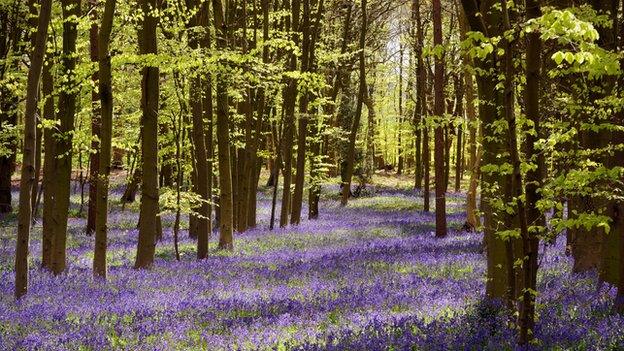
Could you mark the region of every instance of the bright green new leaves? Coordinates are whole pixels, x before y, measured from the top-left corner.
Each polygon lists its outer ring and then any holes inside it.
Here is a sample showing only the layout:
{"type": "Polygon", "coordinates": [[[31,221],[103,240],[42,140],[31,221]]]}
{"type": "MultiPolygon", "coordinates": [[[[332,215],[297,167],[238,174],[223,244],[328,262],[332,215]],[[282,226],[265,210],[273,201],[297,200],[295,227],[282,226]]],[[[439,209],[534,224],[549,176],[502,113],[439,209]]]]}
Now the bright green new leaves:
{"type": "Polygon", "coordinates": [[[552,10],[545,9],[546,13],[539,18],[529,21],[524,31],[531,32],[537,30],[541,33],[541,38],[543,41],[556,40],[563,45],[584,42],[594,42],[599,39],[599,34],[592,23],[581,19],[574,15],[571,9],[559,10],[552,10]]]}
{"type": "Polygon", "coordinates": [[[605,27],[604,16],[597,16],[594,11],[585,7],[580,8],[560,10],[547,9],[546,13],[539,18],[527,22],[525,32],[540,31],[543,42],[555,41],[565,49],[556,52],[550,57],[558,66],[556,70],[549,72],[552,77],[573,73],[586,73],[591,80],[607,75],[616,75],[620,73],[620,69],[618,61],[618,55],[602,48],[595,43],[599,38],[599,33],[594,24],[605,27]],[[579,17],[573,12],[579,12],[579,17]]]}

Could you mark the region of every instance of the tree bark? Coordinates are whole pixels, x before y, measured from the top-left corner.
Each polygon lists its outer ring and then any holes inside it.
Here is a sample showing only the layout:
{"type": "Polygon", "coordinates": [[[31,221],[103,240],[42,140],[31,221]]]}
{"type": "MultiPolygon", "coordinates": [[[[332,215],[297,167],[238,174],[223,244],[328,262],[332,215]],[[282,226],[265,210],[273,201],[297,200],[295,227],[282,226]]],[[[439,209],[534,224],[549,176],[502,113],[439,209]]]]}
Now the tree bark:
{"type": "MultiPolygon", "coordinates": [[[[474,106],[475,97],[473,73],[471,69],[473,62],[469,55],[462,56],[463,64],[464,84],[466,100],[466,104],[465,108],[466,112],[468,133],[468,164],[471,171],[469,185],[466,202],[467,219],[466,224],[470,231],[480,226],[480,218],[477,212],[477,191],[480,174],[480,165],[481,153],[477,154],[477,148],[478,140],[476,112],[474,106]]],[[[468,25],[464,9],[460,8],[459,20],[460,40],[465,40],[468,25]]]]}
{"type": "Polygon", "coordinates": [[[361,118],[364,96],[366,92],[366,78],[365,55],[366,42],[367,22],[367,0],[361,0],[361,23],[359,45],[359,89],[357,98],[357,102],[355,114],[349,137],[346,165],[346,176],[343,184],[342,191],[341,205],[346,207],[351,191],[350,191],[355,159],[355,144],[361,118]]]}
{"type": "MultiPolygon", "coordinates": [[[[95,229],[95,220],[97,209],[97,191],[99,164],[99,150],[100,146],[97,140],[101,139],[101,106],[99,105],[100,97],[96,90],[92,89],[92,106],[91,137],[92,137],[91,146],[89,176],[89,193],[88,208],[86,232],[89,236],[95,229]]],[[[89,4],[92,8],[90,12],[92,22],[89,34],[90,42],[90,58],[93,63],[99,62],[98,55],[98,35],[99,30],[97,22],[98,18],[98,14],[97,10],[98,0],[89,0],[89,4]]],[[[91,78],[95,87],[98,83],[99,72],[95,71],[91,78]]]]}
{"type": "MultiPolygon", "coordinates": [[[[287,85],[284,91],[284,128],[282,144],[284,165],[283,174],[283,186],[282,203],[280,213],[280,227],[284,227],[288,224],[291,205],[292,166],[292,150],[295,125],[295,109],[297,94],[297,81],[293,78],[287,78],[287,85]]],[[[300,0],[293,0],[290,9],[291,10],[289,30],[293,33],[291,39],[297,45],[299,45],[298,35],[294,34],[299,28],[300,0]]],[[[291,71],[297,71],[297,58],[294,52],[290,52],[288,60],[288,69],[291,71]]]]}
{"type": "Polygon", "coordinates": [[[106,280],[107,270],[107,241],[108,199],[109,179],[111,166],[113,107],[112,84],[111,58],[109,47],[115,9],[116,0],[106,0],[101,22],[101,28],[98,34],[98,41],[99,95],[101,107],[100,151],[98,155],[98,164],[95,215],[95,245],[93,265],[93,274],[106,280]]]}
{"type": "MultiPolygon", "coordinates": [[[[435,148],[434,153],[436,210],[436,237],[445,237],[447,233],[446,222],[446,197],[444,160],[445,154],[444,129],[442,125],[442,120],[444,112],[444,65],[441,55],[435,57],[434,82],[434,114],[436,118],[436,122],[434,140],[435,148]]],[[[441,5],[440,0],[433,0],[433,20],[434,42],[435,46],[442,45],[442,20],[441,5]]]]}
{"type": "MultiPolygon", "coordinates": [[[[308,106],[310,97],[310,92],[304,91],[300,99],[298,126],[296,171],[295,184],[292,201],[291,212],[291,224],[295,225],[300,223],[303,197],[303,192],[305,173],[306,147],[306,141],[309,116],[308,106]]],[[[310,28],[311,24],[310,17],[310,0],[303,0],[303,15],[301,28],[302,42],[302,48],[301,69],[302,73],[310,72],[311,60],[310,54],[312,43],[310,28]]]]}
{"type": "MultiPolygon", "coordinates": [[[[232,178],[231,169],[229,131],[229,118],[228,114],[229,108],[227,92],[227,83],[225,74],[221,72],[217,74],[217,137],[218,157],[219,179],[220,192],[219,203],[219,220],[220,232],[218,249],[233,250],[233,212],[232,178]]],[[[224,10],[221,0],[212,0],[214,21],[217,36],[217,48],[221,50],[225,50],[227,46],[227,24],[225,21],[224,10]]]]}
{"type": "Polygon", "coordinates": [[[75,91],[75,79],[77,28],[77,21],[76,17],[80,12],[80,0],[62,0],[64,24],[63,22],[63,49],[61,58],[63,70],[68,76],[58,98],[59,133],[56,148],[57,164],[55,176],[55,201],[53,211],[53,221],[54,239],[51,269],[56,276],[66,269],[66,249],[68,216],[70,200],[72,161],[72,145],[77,95],[75,91]]]}
{"type": "MultiPolygon", "coordinates": [[[[210,235],[209,219],[210,215],[209,202],[210,200],[208,187],[209,179],[208,156],[206,151],[204,118],[207,105],[205,101],[207,97],[204,95],[206,80],[204,77],[198,76],[192,78],[189,95],[191,108],[192,122],[192,137],[194,149],[194,167],[197,173],[196,182],[194,189],[203,201],[198,210],[200,216],[196,219],[197,223],[197,258],[202,259],[206,258],[208,254],[208,243],[210,235]]],[[[194,1],[193,6],[199,12],[191,19],[190,26],[195,27],[202,26],[204,29],[208,24],[208,4],[194,1]]],[[[200,42],[206,40],[202,37],[208,34],[193,34],[189,39],[189,44],[193,49],[197,49],[201,47],[200,42]]]]}
{"type": "Polygon", "coordinates": [[[27,293],[28,285],[28,261],[32,211],[31,207],[32,183],[34,176],[34,172],[36,132],[36,116],[39,82],[43,66],[48,30],[51,14],[52,0],[41,0],[37,27],[31,56],[31,62],[28,74],[24,123],[24,133],[22,166],[20,182],[18,226],[15,257],[15,298],[19,299],[27,293]]]}
{"type": "Polygon", "coordinates": [[[456,149],[455,166],[455,182],[454,191],[459,193],[462,178],[464,161],[463,158],[463,141],[464,109],[463,105],[464,87],[463,78],[461,74],[459,74],[455,77],[454,86],[456,104],[454,114],[460,121],[460,122],[457,128],[456,149]]]}
{"type": "MultiPolygon", "coordinates": [[[[54,190],[55,184],[54,179],[54,175],[56,171],[56,157],[54,135],[54,130],[50,128],[43,129],[44,137],[44,161],[43,178],[44,198],[42,218],[42,268],[51,270],[52,257],[54,238],[54,232],[52,224],[52,220],[54,205],[54,190]]],[[[51,70],[51,62],[49,59],[44,65],[42,75],[42,89],[45,100],[44,109],[44,119],[56,121],[55,110],[55,103],[53,94],[54,84],[54,79],[51,70]]]]}
{"type": "MultiPolygon", "coordinates": [[[[545,224],[545,219],[542,213],[537,209],[537,203],[541,198],[539,190],[543,182],[542,178],[544,161],[542,153],[538,153],[535,146],[541,133],[540,128],[540,94],[541,58],[541,39],[538,30],[527,34],[526,41],[526,71],[525,104],[526,118],[533,122],[533,131],[525,134],[525,156],[531,163],[535,162],[537,167],[528,169],[526,173],[525,191],[526,207],[525,220],[521,220],[521,230],[523,246],[523,287],[519,319],[520,329],[519,344],[524,345],[530,343],[534,336],[533,332],[535,324],[535,296],[538,265],[539,231],[545,224]]],[[[537,18],[542,15],[538,0],[526,0],[526,13],[528,19],[537,18]]]]}
{"type": "MultiPolygon", "coordinates": [[[[142,113],[141,120],[143,133],[141,141],[142,161],[141,165],[142,185],[140,212],[139,234],[137,246],[137,252],[134,266],[138,269],[151,267],[154,260],[156,237],[159,225],[158,214],[159,209],[158,176],[158,136],[159,90],[159,67],[147,66],[142,69],[142,113]]],[[[158,20],[154,12],[157,8],[157,0],[140,0],[140,6],[144,16],[139,33],[139,50],[141,55],[157,54],[157,40],[156,31],[158,20]]]]}
{"type": "MultiPolygon", "coordinates": [[[[481,176],[481,210],[484,216],[484,240],[487,256],[487,268],[486,297],[494,299],[505,298],[508,293],[508,265],[513,263],[508,261],[505,248],[505,243],[496,232],[502,230],[506,219],[504,214],[495,208],[495,203],[500,197],[500,189],[506,189],[508,179],[497,171],[483,170],[481,176]]],[[[496,49],[486,57],[475,60],[475,65],[480,69],[477,78],[479,105],[479,113],[482,129],[482,148],[481,167],[494,165],[496,169],[507,160],[497,156],[508,152],[505,141],[507,134],[498,130],[497,126],[504,117],[502,114],[504,97],[501,91],[496,88],[499,81],[498,76],[500,69],[497,65],[496,49]]],[[[491,10],[498,6],[497,0],[490,0],[480,3],[473,0],[461,0],[471,30],[481,32],[487,37],[492,37],[500,35],[501,11],[491,10]]]]}
{"type": "Polygon", "coordinates": [[[416,133],[416,164],[415,185],[416,189],[423,188],[424,208],[425,212],[429,210],[429,192],[428,185],[429,152],[426,123],[423,123],[426,113],[426,86],[427,80],[424,60],[422,56],[423,46],[424,42],[421,15],[420,0],[413,0],[413,13],[416,30],[415,52],[417,64],[416,71],[417,80],[416,89],[415,123],[416,133]],[[427,180],[424,189],[423,186],[423,180],[425,177],[425,172],[427,180]]]}
{"type": "Polygon", "coordinates": [[[399,87],[398,106],[399,114],[398,118],[397,139],[397,153],[398,157],[397,168],[397,174],[399,175],[403,173],[404,161],[402,139],[403,110],[403,64],[404,50],[401,44],[400,46],[399,53],[399,87]]]}

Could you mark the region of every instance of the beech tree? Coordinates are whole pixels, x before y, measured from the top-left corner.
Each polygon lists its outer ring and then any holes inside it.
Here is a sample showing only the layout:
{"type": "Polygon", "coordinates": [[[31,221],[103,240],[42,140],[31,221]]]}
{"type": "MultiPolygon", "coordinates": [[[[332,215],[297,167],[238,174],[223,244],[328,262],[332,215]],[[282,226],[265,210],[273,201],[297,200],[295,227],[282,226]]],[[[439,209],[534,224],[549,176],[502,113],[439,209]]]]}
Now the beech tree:
{"type": "Polygon", "coordinates": [[[32,209],[31,210],[32,182],[35,178],[34,174],[36,131],[36,114],[39,84],[44,58],[52,5],[52,0],[43,0],[39,11],[37,27],[31,52],[31,63],[28,74],[26,110],[24,117],[24,131],[22,167],[20,180],[21,184],[19,198],[19,208],[18,229],[15,254],[15,298],[19,299],[26,294],[28,287],[28,270],[29,242],[30,238],[32,209]]]}
{"type": "Polygon", "coordinates": [[[101,106],[100,145],[98,156],[98,165],[96,194],[95,233],[95,245],[93,265],[94,275],[106,278],[107,247],[108,197],[111,160],[113,117],[112,74],[111,67],[110,41],[116,4],[116,0],[107,0],[104,6],[98,40],[98,74],[99,94],[101,106]]]}
{"type": "MultiPolygon", "coordinates": [[[[142,68],[142,81],[141,85],[142,95],[141,105],[142,109],[141,123],[142,127],[142,136],[141,140],[142,160],[141,168],[142,178],[142,187],[140,213],[139,234],[135,268],[146,268],[152,265],[154,259],[159,208],[158,203],[159,196],[158,189],[158,123],[159,101],[159,67],[147,66],[142,68]]],[[[157,6],[156,0],[144,0],[140,2],[141,10],[144,15],[139,33],[139,50],[142,55],[157,54],[157,42],[156,31],[159,20],[156,16],[157,6]]]]}
{"type": "MultiPolygon", "coordinates": [[[[446,184],[444,178],[444,169],[445,145],[443,130],[444,118],[443,120],[444,108],[444,65],[441,54],[436,54],[435,59],[434,88],[434,113],[436,120],[434,142],[435,196],[436,230],[436,237],[445,237],[447,232],[446,223],[446,201],[445,197],[446,189],[446,184]]],[[[442,17],[440,0],[433,0],[433,26],[435,51],[442,46],[442,17]]]]}
{"type": "MultiPolygon", "coordinates": [[[[233,247],[233,207],[232,184],[230,152],[229,132],[227,84],[225,72],[220,71],[217,75],[217,139],[218,153],[219,185],[220,189],[219,200],[219,224],[220,228],[219,245],[219,249],[231,250],[233,247]]],[[[218,48],[223,49],[227,47],[228,28],[222,2],[219,0],[212,0],[214,22],[217,38],[216,43],[218,48]]]]}
{"type": "Polygon", "coordinates": [[[365,57],[366,42],[367,20],[367,4],[366,0],[361,0],[361,23],[359,45],[359,88],[357,97],[356,110],[350,132],[347,152],[346,171],[345,181],[342,185],[342,192],[341,205],[343,206],[347,205],[351,190],[351,183],[355,159],[355,145],[357,134],[359,128],[362,111],[364,97],[366,93],[366,66],[365,57]]]}

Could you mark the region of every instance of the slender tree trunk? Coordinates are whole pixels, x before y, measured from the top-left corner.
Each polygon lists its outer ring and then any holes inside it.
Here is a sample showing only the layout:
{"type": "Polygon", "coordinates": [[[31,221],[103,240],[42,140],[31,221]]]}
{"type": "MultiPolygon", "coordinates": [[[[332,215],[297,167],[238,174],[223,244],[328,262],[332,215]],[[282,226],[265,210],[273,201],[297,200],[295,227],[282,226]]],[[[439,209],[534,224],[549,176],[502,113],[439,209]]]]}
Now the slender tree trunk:
{"type": "MultiPolygon", "coordinates": [[[[43,129],[44,137],[44,174],[43,178],[44,200],[42,218],[42,268],[51,270],[52,255],[54,240],[54,232],[52,222],[54,203],[54,187],[55,189],[54,175],[56,171],[56,156],[54,136],[54,131],[51,127],[43,129]]],[[[45,100],[44,109],[44,119],[51,121],[56,121],[55,110],[55,103],[53,94],[54,84],[54,79],[51,70],[51,61],[47,60],[44,65],[42,75],[42,89],[45,100]]]]}
{"type": "MultiPolygon", "coordinates": [[[[141,173],[142,177],[142,186],[140,210],[139,236],[137,246],[137,252],[134,266],[138,269],[150,267],[153,263],[154,259],[156,239],[159,227],[158,213],[159,209],[158,176],[158,136],[159,90],[159,67],[145,66],[142,72],[142,115],[141,119],[142,129],[141,149],[142,153],[141,173]]],[[[144,16],[139,33],[139,50],[141,55],[157,54],[157,40],[156,31],[158,20],[154,13],[157,8],[157,0],[140,0],[140,6],[144,16]]]]}
{"type": "Polygon", "coordinates": [[[367,177],[373,177],[376,167],[375,166],[375,154],[376,150],[375,145],[375,136],[377,135],[376,126],[376,115],[374,102],[372,97],[374,94],[373,86],[369,86],[365,94],[364,99],[364,104],[367,108],[368,115],[367,116],[367,124],[366,147],[366,163],[365,170],[366,168],[367,177]]]}
{"type": "MultiPolygon", "coordinates": [[[[125,204],[126,203],[132,203],[135,201],[137,192],[142,181],[142,172],[141,167],[137,167],[132,173],[130,181],[126,185],[124,192],[120,198],[120,201],[125,204]]],[[[135,158],[139,158],[138,154],[135,158]]],[[[142,136],[141,139],[142,141],[142,136]]]]}
{"type": "Polygon", "coordinates": [[[55,178],[56,185],[55,190],[55,201],[53,212],[54,241],[51,267],[53,273],[57,275],[64,271],[66,266],[66,252],[67,228],[71,182],[72,160],[72,144],[77,94],[74,90],[75,79],[77,28],[77,21],[76,17],[80,12],[80,0],[62,0],[64,24],[63,22],[63,41],[62,62],[63,70],[68,73],[68,78],[59,95],[58,103],[59,129],[60,138],[56,143],[57,164],[55,178]]]}
{"type": "Polygon", "coordinates": [[[466,224],[463,226],[469,231],[473,231],[480,227],[480,218],[477,212],[477,190],[479,182],[480,174],[480,169],[481,149],[479,149],[472,165],[471,171],[471,175],[467,195],[467,204],[466,209],[467,215],[466,224]]]}
{"type": "MultiPolygon", "coordinates": [[[[468,147],[469,159],[468,164],[471,170],[469,186],[466,205],[467,219],[466,224],[469,229],[472,230],[480,226],[480,219],[477,213],[477,191],[480,173],[480,161],[481,155],[477,153],[477,146],[478,142],[476,113],[474,105],[475,98],[474,83],[473,75],[470,69],[473,63],[468,54],[462,57],[463,63],[463,70],[465,81],[464,83],[466,99],[466,107],[467,125],[469,137],[468,147]]],[[[465,13],[462,7],[459,17],[460,40],[465,40],[468,25],[465,13]]]]}
{"type": "Polygon", "coordinates": [[[400,46],[399,55],[399,87],[398,106],[399,114],[398,118],[397,139],[397,153],[398,157],[397,170],[397,174],[403,174],[404,160],[403,154],[404,152],[402,142],[402,135],[403,113],[403,61],[404,53],[403,48],[404,47],[400,46]]]}
{"type": "MultiPolygon", "coordinates": [[[[304,91],[300,101],[298,127],[297,150],[296,172],[295,185],[292,201],[291,212],[291,224],[299,224],[301,218],[301,214],[305,173],[306,147],[306,142],[309,117],[310,112],[308,106],[310,98],[310,92],[304,91]]],[[[312,61],[312,48],[316,41],[311,36],[313,35],[311,27],[311,18],[310,0],[303,0],[303,16],[301,30],[302,38],[302,48],[301,71],[307,73],[311,71],[312,61]]]]}
{"type": "MultiPolygon", "coordinates": [[[[93,88],[92,93],[92,109],[91,132],[92,140],[91,144],[89,182],[89,195],[86,234],[89,235],[95,230],[95,220],[97,209],[97,189],[99,165],[99,150],[100,146],[98,142],[101,138],[101,107],[99,104],[100,97],[97,91],[93,88]]],[[[90,30],[90,60],[95,63],[99,61],[98,56],[98,26],[97,22],[98,18],[98,14],[97,10],[98,0],[89,0],[89,4],[92,8],[90,12],[92,24],[90,30]]],[[[98,83],[99,72],[95,71],[91,78],[95,87],[98,83]]]]}
{"type": "MultiPolygon", "coordinates": [[[[543,155],[536,150],[535,145],[540,134],[540,105],[541,47],[540,32],[534,31],[526,35],[526,71],[525,104],[526,118],[533,122],[534,131],[525,134],[525,154],[528,161],[536,163],[536,168],[529,169],[526,173],[525,191],[526,205],[525,219],[520,221],[523,246],[523,263],[522,267],[524,284],[520,304],[520,313],[519,317],[520,331],[519,343],[523,345],[528,344],[534,337],[533,331],[535,324],[535,292],[537,288],[538,252],[539,244],[538,231],[532,228],[542,228],[545,224],[545,218],[536,206],[541,197],[539,190],[542,185],[543,159],[543,155]],[[527,226],[526,230],[521,226],[527,226]]],[[[527,19],[536,18],[542,15],[538,0],[527,0],[526,5],[527,19]]]]}
{"type": "MultiPolygon", "coordinates": [[[[320,172],[318,164],[319,164],[321,151],[321,140],[322,120],[312,120],[311,133],[310,160],[310,181],[308,199],[308,219],[314,219],[318,218],[319,212],[320,187],[319,180],[320,172]]],[[[321,28],[321,22],[324,12],[324,0],[318,0],[317,9],[314,22],[310,30],[311,34],[308,63],[310,71],[317,72],[316,51],[316,43],[320,34],[321,28]]],[[[318,113],[318,109],[314,108],[314,113],[318,113]]],[[[319,119],[323,117],[318,116],[319,119]]]]}
{"type": "Polygon", "coordinates": [[[347,155],[346,174],[345,180],[343,184],[342,192],[341,205],[346,207],[350,194],[351,182],[355,160],[355,144],[359,127],[362,111],[363,100],[366,92],[366,82],[365,51],[366,43],[367,21],[367,0],[361,0],[361,13],[362,19],[360,31],[359,48],[359,88],[355,115],[353,121],[350,133],[347,155]]]}
{"type": "Polygon", "coordinates": [[[20,182],[18,226],[15,257],[15,298],[19,299],[26,294],[28,286],[28,263],[32,208],[31,210],[32,183],[34,176],[36,129],[36,115],[39,84],[45,52],[48,30],[48,26],[50,21],[52,0],[41,0],[37,27],[28,75],[24,121],[24,133],[22,166],[20,182]]]}
{"type": "Polygon", "coordinates": [[[454,113],[456,117],[461,121],[457,128],[456,148],[455,169],[455,184],[454,191],[459,193],[462,178],[464,161],[463,160],[463,136],[464,114],[463,101],[464,89],[463,78],[461,74],[458,74],[455,79],[454,85],[456,105],[454,113]]]}
{"type": "Polygon", "coordinates": [[[106,279],[107,272],[107,242],[108,198],[109,180],[111,165],[113,109],[112,84],[111,58],[109,47],[115,9],[116,0],[106,0],[101,22],[101,29],[98,34],[98,45],[99,93],[101,108],[100,150],[98,163],[96,200],[95,227],[95,247],[93,265],[93,275],[106,279]]]}
{"type": "MultiPolygon", "coordinates": [[[[283,175],[283,185],[282,204],[280,214],[280,227],[284,227],[288,224],[291,205],[292,166],[292,150],[295,125],[295,109],[297,94],[297,81],[293,78],[287,78],[287,85],[284,92],[284,104],[283,108],[285,112],[283,139],[282,143],[284,164],[283,175]]],[[[291,12],[289,30],[293,33],[297,32],[299,29],[300,0],[293,0],[290,9],[291,12]]],[[[297,59],[295,53],[293,52],[289,54],[288,63],[288,68],[291,72],[297,70],[297,59]]],[[[299,46],[298,36],[294,33],[292,39],[299,46]]]]}
{"type": "MultiPolygon", "coordinates": [[[[424,172],[428,172],[428,152],[428,140],[426,137],[426,124],[422,122],[426,114],[426,73],[424,60],[422,56],[423,44],[424,40],[423,35],[420,4],[420,0],[413,0],[413,15],[415,23],[416,31],[415,45],[414,49],[417,63],[416,70],[416,97],[415,116],[416,142],[416,162],[415,189],[421,189],[423,185],[424,172]]],[[[428,196],[429,192],[427,183],[427,187],[424,191],[424,196],[426,193],[427,199],[425,209],[428,212],[429,205],[428,196]]]]}
{"type": "MultiPolygon", "coordinates": [[[[44,107],[44,111],[39,111],[37,122],[35,159],[35,177],[31,195],[32,217],[32,224],[35,225],[38,209],[38,203],[39,203],[42,186],[40,186],[40,182],[42,166],[43,140],[43,131],[42,122],[44,118],[43,114],[46,112],[44,107]]],[[[29,11],[28,29],[32,30],[37,27],[38,8],[35,6],[36,1],[32,0],[28,0],[27,4],[29,11]]],[[[34,47],[35,41],[35,36],[26,33],[26,37],[29,37],[31,43],[34,47]]],[[[44,95],[42,86],[39,91],[44,95]]],[[[25,47],[21,51],[27,50],[25,47]]],[[[17,117],[17,112],[13,114],[17,117]]],[[[37,97],[40,101],[41,96],[37,97]]],[[[45,57],[43,63],[45,66],[45,57]]]]}
{"type": "MultiPolygon", "coordinates": [[[[206,151],[204,118],[206,109],[206,96],[203,94],[205,90],[203,86],[206,82],[205,78],[198,76],[192,79],[189,93],[192,119],[192,137],[195,154],[194,165],[197,175],[195,190],[202,200],[199,210],[200,216],[196,219],[198,227],[197,230],[197,258],[202,259],[206,258],[208,254],[208,242],[210,235],[209,219],[210,215],[209,200],[210,202],[208,186],[209,180],[208,156],[206,151]]],[[[199,3],[195,1],[193,5],[197,8],[198,13],[193,17],[190,23],[192,27],[203,26],[208,26],[208,3],[199,3]]],[[[198,37],[194,34],[189,40],[189,44],[192,48],[196,49],[200,47],[200,42],[205,40],[202,33],[202,37],[198,37]]],[[[178,183],[182,180],[178,178],[178,183]]]]}
{"type": "MultiPolygon", "coordinates": [[[[442,124],[442,117],[444,113],[444,64],[441,56],[436,56],[435,61],[434,86],[434,114],[437,119],[435,129],[435,148],[434,153],[435,175],[435,193],[436,199],[435,203],[436,207],[436,237],[445,237],[447,232],[446,225],[446,206],[444,174],[444,159],[445,153],[444,132],[442,124]]],[[[434,45],[442,45],[442,20],[441,5],[440,0],[433,0],[433,11],[434,45]]]]}
{"type": "MultiPolygon", "coordinates": [[[[266,114],[267,118],[270,110],[267,106],[266,91],[264,86],[261,86],[257,92],[258,105],[255,126],[255,135],[251,152],[251,166],[254,172],[254,179],[251,180],[252,182],[249,200],[250,208],[248,223],[250,227],[255,227],[257,223],[257,198],[258,184],[262,160],[258,157],[258,153],[262,140],[263,125],[267,125],[262,122],[266,114]]],[[[263,42],[266,43],[269,39],[269,25],[270,27],[269,10],[270,4],[268,0],[260,0],[260,4],[262,16],[262,28],[263,42]]],[[[262,50],[262,59],[263,63],[269,63],[269,53],[267,45],[263,45],[262,50]]],[[[270,168],[271,178],[269,181],[274,177],[274,172],[276,169],[270,168]]],[[[269,164],[272,162],[269,157],[269,164]]],[[[258,18],[256,13],[254,18],[258,18]]]]}
{"type": "MultiPolygon", "coordinates": [[[[429,135],[430,131],[430,127],[425,123],[423,130],[423,166],[424,170],[423,175],[424,179],[423,196],[423,209],[426,213],[430,211],[430,185],[431,175],[430,177],[431,169],[431,156],[430,139],[429,135]]],[[[431,115],[427,106],[427,96],[431,97],[431,88],[433,85],[433,75],[427,72],[426,78],[429,84],[429,86],[423,94],[423,101],[426,105],[422,106],[426,113],[426,117],[431,115]]]]}
{"type": "Polygon", "coordinates": [[[32,190],[31,201],[32,215],[32,219],[33,225],[36,221],[37,213],[37,204],[39,188],[39,184],[42,165],[42,152],[43,130],[40,125],[43,118],[40,114],[37,119],[37,127],[35,149],[35,169],[34,173],[35,177],[33,181],[32,190]]]}
{"type": "MultiPolygon", "coordinates": [[[[233,213],[232,176],[230,163],[229,118],[228,114],[229,106],[227,92],[227,83],[225,74],[219,73],[217,76],[217,137],[218,157],[219,179],[220,192],[219,203],[219,219],[220,233],[218,249],[233,250],[233,213]]],[[[217,35],[217,48],[223,50],[227,48],[227,24],[225,21],[224,10],[221,0],[212,0],[214,20],[214,24],[217,35]]]]}
{"type": "MultiPolygon", "coordinates": [[[[338,127],[338,115],[335,114],[336,101],[339,93],[345,88],[344,83],[345,80],[349,81],[347,68],[343,62],[339,62],[336,68],[336,72],[333,78],[329,79],[333,86],[330,95],[330,102],[327,106],[327,114],[331,116],[331,124],[334,128],[338,127]]],[[[343,55],[347,52],[349,41],[349,37],[351,26],[351,22],[354,5],[351,1],[346,3],[347,11],[343,26],[340,54],[343,55]]],[[[323,146],[322,148],[328,159],[328,163],[336,166],[337,160],[335,147],[332,147],[329,142],[330,138],[325,135],[323,142],[323,146]]],[[[329,172],[329,176],[336,176],[338,167],[330,167],[329,172]]]]}

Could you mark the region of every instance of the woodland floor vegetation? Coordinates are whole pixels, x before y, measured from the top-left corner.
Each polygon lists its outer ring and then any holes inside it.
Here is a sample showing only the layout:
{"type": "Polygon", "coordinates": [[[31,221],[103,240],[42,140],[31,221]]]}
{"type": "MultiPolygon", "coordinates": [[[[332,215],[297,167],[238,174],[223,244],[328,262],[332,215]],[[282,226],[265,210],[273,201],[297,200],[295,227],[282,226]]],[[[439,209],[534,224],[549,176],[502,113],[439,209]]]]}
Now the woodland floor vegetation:
{"type": "MultiPolygon", "coordinates": [[[[463,232],[465,193],[448,194],[449,235],[443,239],[435,239],[435,215],[422,212],[420,195],[409,188],[409,177],[379,174],[363,196],[352,201],[348,208],[340,207],[338,186],[326,184],[321,200],[325,211],[318,221],[269,232],[266,219],[270,212],[270,189],[261,189],[258,196],[260,221],[257,228],[236,236],[236,249],[199,262],[195,260],[195,242],[187,237],[188,219],[183,219],[180,247],[181,262],[175,261],[171,230],[166,230],[157,245],[155,266],[147,271],[135,271],[133,265],[138,210],[135,203],[122,210],[118,202],[110,206],[109,283],[90,279],[93,239],[80,231],[87,219],[71,216],[69,224],[67,273],[59,278],[34,268],[31,274],[31,293],[16,305],[12,300],[12,252],[15,246],[10,234],[16,218],[3,218],[0,249],[0,344],[4,350],[116,349],[295,350],[384,350],[514,349],[513,329],[504,327],[506,316],[496,307],[483,306],[485,263],[482,255],[481,234],[463,232]]],[[[570,275],[571,258],[564,255],[564,240],[560,240],[540,248],[541,269],[537,280],[541,293],[537,302],[536,349],[594,350],[624,348],[624,318],[614,317],[609,311],[615,290],[607,287],[595,289],[596,274],[570,275]]],[[[71,196],[73,213],[78,213],[80,196],[77,192],[71,196]]],[[[120,197],[123,188],[114,184],[110,198],[120,197]]],[[[41,250],[39,239],[32,242],[32,252],[41,250]]],[[[166,228],[174,219],[170,214],[162,219],[166,228]]],[[[34,238],[39,237],[39,225],[34,225],[34,238]]]]}

